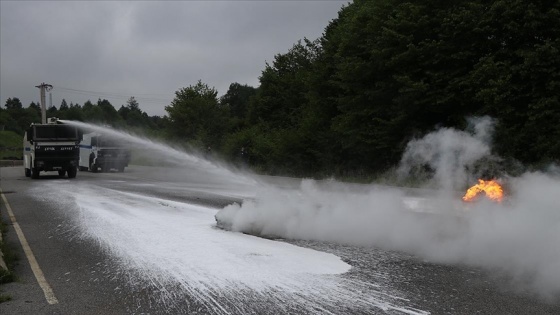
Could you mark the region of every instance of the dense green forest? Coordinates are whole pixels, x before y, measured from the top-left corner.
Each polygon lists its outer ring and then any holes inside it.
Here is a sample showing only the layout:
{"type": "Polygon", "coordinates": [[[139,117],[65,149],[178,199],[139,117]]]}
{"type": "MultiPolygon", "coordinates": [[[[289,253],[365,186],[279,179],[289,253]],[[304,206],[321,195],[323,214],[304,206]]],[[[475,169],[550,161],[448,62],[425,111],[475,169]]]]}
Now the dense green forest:
{"type": "MultiPolygon", "coordinates": [[[[434,1],[356,0],[341,8],[337,18],[328,23],[322,37],[314,41],[303,39],[265,65],[258,88],[232,82],[226,94],[219,97],[216,89],[200,81],[178,90],[174,99],[165,109],[169,115],[148,117],[133,97],[117,110],[106,100],[80,105],[62,103],[59,108],[50,109],[48,115],[67,119],[105,123],[121,128],[141,129],[148,134],[202,149],[208,147],[227,160],[245,163],[262,172],[305,176],[326,175],[370,175],[382,172],[397,163],[408,141],[440,127],[465,128],[467,117],[489,115],[497,120],[493,143],[495,154],[530,165],[560,162],[560,1],[487,1],[434,1]]],[[[19,134],[30,122],[39,120],[38,106],[33,103],[27,108],[22,107],[17,98],[10,98],[0,113],[0,125],[19,134]]]]}

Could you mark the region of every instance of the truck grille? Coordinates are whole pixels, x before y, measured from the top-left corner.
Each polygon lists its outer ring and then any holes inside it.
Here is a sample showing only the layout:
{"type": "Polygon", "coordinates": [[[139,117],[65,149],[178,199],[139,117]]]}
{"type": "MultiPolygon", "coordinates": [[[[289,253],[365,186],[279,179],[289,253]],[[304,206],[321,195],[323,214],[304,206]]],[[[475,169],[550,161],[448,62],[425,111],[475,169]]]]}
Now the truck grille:
{"type": "Polygon", "coordinates": [[[36,159],[43,158],[51,159],[58,158],[68,159],[69,158],[79,158],[79,148],[76,146],[61,146],[47,145],[45,146],[37,146],[35,149],[35,155],[36,159]]]}

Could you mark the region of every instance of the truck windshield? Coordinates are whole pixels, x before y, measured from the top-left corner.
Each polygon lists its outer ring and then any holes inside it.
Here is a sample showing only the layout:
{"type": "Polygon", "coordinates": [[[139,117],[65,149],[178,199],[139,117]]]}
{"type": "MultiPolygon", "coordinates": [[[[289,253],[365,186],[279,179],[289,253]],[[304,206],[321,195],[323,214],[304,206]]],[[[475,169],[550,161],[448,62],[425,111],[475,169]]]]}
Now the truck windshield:
{"type": "Polygon", "coordinates": [[[62,125],[42,125],[40,126],[34,126],[35,132],[35,140],[42,141],[40,140],[63,141],[75,141],[79,140],[78,135],[77,128],[72,126],[62,125]]]}
{"type": "Polygon", "coordinates": [[[100,143],[98,144],[99,146],[108,147],[122,147],[123,145],[121,142],[116,139],[108,138],[100,138],[100,143]]]}

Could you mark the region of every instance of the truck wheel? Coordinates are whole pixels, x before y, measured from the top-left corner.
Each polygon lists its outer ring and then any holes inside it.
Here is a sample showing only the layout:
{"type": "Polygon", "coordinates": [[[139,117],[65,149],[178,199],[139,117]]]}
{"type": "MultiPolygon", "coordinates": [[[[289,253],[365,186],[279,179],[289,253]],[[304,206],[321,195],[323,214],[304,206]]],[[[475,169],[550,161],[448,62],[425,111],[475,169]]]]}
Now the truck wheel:
{"type": "Polygon", "coordinates": [[[96,173],[97,171],[97,166],[94,162],[95,156],[93,152],[92,152],[89,157],[89,170],[92,172],[96,173]]]}
{"type": "Polygon", "coordinates": [[[37,168],[33,167],[31,170],[31,178],[36,179],[40,178],[39,177],[39,170],[37,168]]]}
{"type": "Polygon", "coordinates": [[[30,177],[31,175],[31,169],[27,168],[25,168],[25,175],[26,177],[30,177]]]}
{"type": "Polygon", "coordinates": [[[59,170],[61,171],[58,171],[59,177],[64,177],[66,173],[67,172],[63,170],[59,170]]]}
{"type": "Polygon", "coordinates": [[[68,169],[68,178],[75,178],[77,174],[77,169],[76,167],[72,167],[68,169]]]}

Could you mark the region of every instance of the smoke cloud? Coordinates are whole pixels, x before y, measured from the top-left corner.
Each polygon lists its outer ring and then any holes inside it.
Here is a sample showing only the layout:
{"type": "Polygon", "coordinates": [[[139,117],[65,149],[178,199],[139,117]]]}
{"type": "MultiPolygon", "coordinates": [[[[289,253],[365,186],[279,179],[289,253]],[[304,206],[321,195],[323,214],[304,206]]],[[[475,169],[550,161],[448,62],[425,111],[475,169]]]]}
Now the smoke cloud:
{"type": "Polygon", "coordinates": [[[247,199],[243,203],[228,206],[216,214],[218,224],[230,230],[260,235],[297,239],[316,240],[376,247],[407,252],[437,263],[462,264],[484,268],[508,278],[516,289],[548,299],[560,299],[560,187],[557,167],[551,166],[551,172],[530,172],[517,177],[503,176],[502,181],[507,182],[507,198],[500,204],[482,199],[474,203],[462,203],[460,196],[466,186],[476,183],[474,179],[484,171],[484,165],[500,159],[491,155],[490,143],[494,122],[489,118],[471,119],[468,131],[441,129],[409,143],[397,173],[400,177],[424,176],[427,186],[436,189],[411,189],[370,185],[362,186],[304,180],[299,187],[287,188],[261,186],[253,199],[247,199]]]}
{"type": "Polygon", "coordinates": [[[472,132],[460,131],[449,128],[444,128],[428,134],[423,138],[410,141],[401,160],[397,173],[401,179],[410,176],[423,178],[428,176],[430,186],[445,191],[461,189],[470,178],[472,182],[472,177],[467,170],[474,168],[475,163],[483,158],[492,159],[490,145],[491,137],[494,127],[494,121],[488,117],[469,119],[469,128],[472,132]]]}

